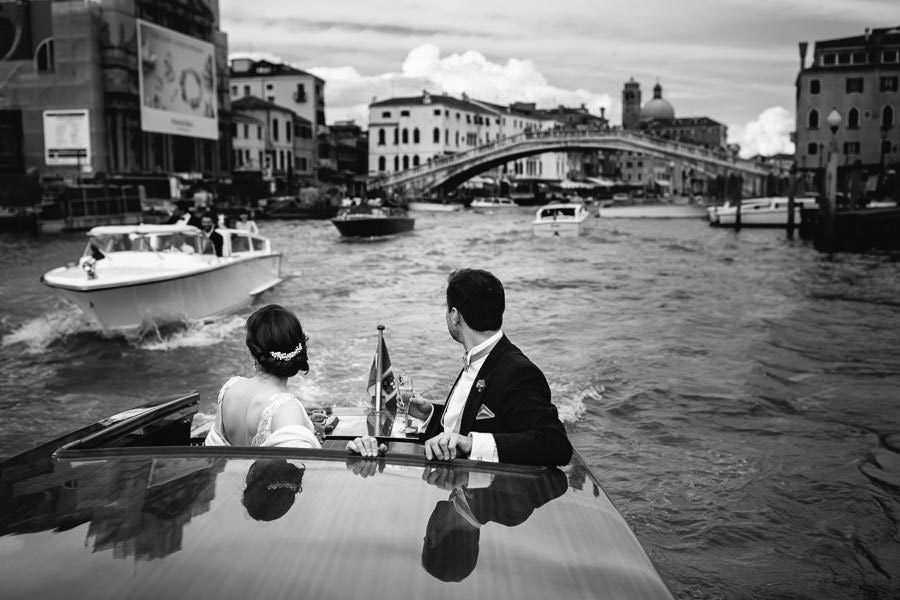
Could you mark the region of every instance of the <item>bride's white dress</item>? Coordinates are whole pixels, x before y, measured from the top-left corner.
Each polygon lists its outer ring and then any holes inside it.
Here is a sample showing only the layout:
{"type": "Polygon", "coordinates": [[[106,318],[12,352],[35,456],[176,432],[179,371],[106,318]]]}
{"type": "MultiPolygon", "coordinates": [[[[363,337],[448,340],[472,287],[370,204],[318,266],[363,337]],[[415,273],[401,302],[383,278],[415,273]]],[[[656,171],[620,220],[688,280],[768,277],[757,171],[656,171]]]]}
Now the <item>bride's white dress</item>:
{"type": "MultiPolygon", "coordinates": [[[[314,433],[314,426],[298,398],[292,394],[284,392],[273,395],[269,403],[262,412],[256,433],[251,440],[250,446],[319,448],[320,444],[314,433]],[[273,414],[286,402],[295,402],[300,405],[305,421],[302,425],[290,425],[271,431],[271,425],[273,414]]],[[[217,414],[213,425],[204,441],[204,445],[211,446],[232,446],[222,431],[222,402],[226,391],[234,383],[243,378],[236,376],[229,379],[220,390],[217,401],[217,414]]]]}

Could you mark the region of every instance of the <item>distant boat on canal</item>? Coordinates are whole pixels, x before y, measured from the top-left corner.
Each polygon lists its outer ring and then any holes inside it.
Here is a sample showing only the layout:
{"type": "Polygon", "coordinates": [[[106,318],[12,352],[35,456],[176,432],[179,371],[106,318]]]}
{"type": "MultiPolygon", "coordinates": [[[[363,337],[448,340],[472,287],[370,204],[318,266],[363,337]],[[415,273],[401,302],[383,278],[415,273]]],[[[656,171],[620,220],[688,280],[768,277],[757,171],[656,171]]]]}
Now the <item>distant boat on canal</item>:
{"type": "MultiPolygon", "coordinates": [[[[747,227],[786,227],[788,219],[788,197],[767,197],[763,198],[748,199],[741,201],[741,225],[747,227]]],[[[737,206],[729,203],[716,207],[711,207],[708,211],[710,225],[732,227],[736,224],[737,206]]],[[[817,199],[813,197],[801,197],[795,199],[795,209],[794,222],[800,224],[801,208],[815,208],[817,199]]]]}
{"type": "Polygon", "coordinates": [[[409,216],[403,209],[369,204],[361,204],[343,208],[331,221],[343,237],[358,238],[387,236],[412,231],[416,220],[409,216]]]}
{"type": "Polygon", "coordinates": [[[535,219],[532,223],[533,233],[539,237],[570,237],[577,236],[583,231],[584,223],[590,214],[583,203],[552,203],[539,208],[536,212],[535,219]]]}

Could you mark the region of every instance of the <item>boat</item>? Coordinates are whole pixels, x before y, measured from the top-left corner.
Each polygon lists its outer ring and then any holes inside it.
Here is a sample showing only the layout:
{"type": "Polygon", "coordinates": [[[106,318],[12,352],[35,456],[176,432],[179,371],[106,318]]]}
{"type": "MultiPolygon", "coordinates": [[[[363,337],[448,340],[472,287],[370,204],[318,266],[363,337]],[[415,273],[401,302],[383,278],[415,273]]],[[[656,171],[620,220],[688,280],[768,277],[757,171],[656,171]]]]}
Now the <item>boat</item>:
{"type": "Polygon", "coordinates": [[[561,236],[562,237],[579,235],[583,231],[584,223],[590,214],[583,203],[551,203],[540,208],[536,212],[535,219],[532,223],[533,231],[536,236],[543,237],[561,236]]]}
{"type": "MultiPolygon", "coordinates": [[[[741,225],[749,227],[786,227],[788,217],[788,197],[767,197],[741,200],[741,225]]],[[[735,204],[728,203],[708,210],[709,220],[711,225],[731,227],[735,226],[737,208],[735,204]]],[[[795,223],[800,224],[800,212],[802,208],[811,208],[816,206],[817,199],[813,197],[800,197],[795,199],[795,223]]]]}
{"type": "Polygon", "coordinates": [[[280,283],[281,253],[273,252],[268,238],[240,230],[221,228],[215,230],[222,238],[222,256],[217,256],[212,243],[198,228],[187,225],[139,225],[100,226],[90,229],[84,253],[77,262],[50,270],[41,277],[41,282],[75,304],[104,330],[122,331],[173,322],[191,321],[229,312],[248,305],[259,295],[280,283]]]}
{"type": "Polygon", "coordinates": [[[204,425],[196,423],[201,399],[195,392],[152,402],[85,425],[0,462],[0,572],[5,598],[53,598],[82,597],[219,599],[223,597],[281,599],[307,596],[330,599],[364,597],[380,600],[406,595],[439,599],[484,597],[499,589],[510,598],[614,598],[622,600],[672,600],[672,594],[631,529],[576,450],[566,467],[537,467],[456,459],[445,462],[427,462],[420,441],[397,432],[392,413],[361,408],[309,408],[322,448],[203,447],[204,425]],[[375,433],[388,449],[378,459],[352,456],[345,449],[348,440],[364,433],[375,433]]]}
{"type": "Polygon", "coordinates": [[[463,203],[444,202],[410,201],[407,205],[408,210],[412,211],[431,212],[457,212],[463,209],[463,203]]]}
{"type": "Polygon", "coordinates": [[[518,204],[510,198],[496,197],[479,197],[481,198],[476,198],[471,202],[470,207],[475,210],[492,210],[503,209],[518,208],[518,204]]]}
{"type": "Polygon", "coordinates": [[[705,218],[707,214],[703,207],[689,204],[644,204],[637,203],[629,205],[605,205],[601,204],[598,210],[598,216],[604,218],[650,218],[654,219],[673,218],[705,218]]]}
{"type": "Polygon", "coordinates": [[[343,237],[357,238],[362,237],[376,237],[392,235],[412,231],[416,220],[400,208],[367,204],[360,204],[344,208],[331,221],[343,237]]]}

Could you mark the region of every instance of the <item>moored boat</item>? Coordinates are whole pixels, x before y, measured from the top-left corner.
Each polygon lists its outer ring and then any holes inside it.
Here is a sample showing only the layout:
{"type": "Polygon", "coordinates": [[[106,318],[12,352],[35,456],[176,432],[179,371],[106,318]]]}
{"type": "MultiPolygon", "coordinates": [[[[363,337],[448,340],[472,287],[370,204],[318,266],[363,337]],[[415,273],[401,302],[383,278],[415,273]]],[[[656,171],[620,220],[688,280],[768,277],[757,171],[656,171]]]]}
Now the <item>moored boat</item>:
{"type": "Polygon", "coordinates": [[[6,597],[65,598],[75,590],[84,597],[182,597],[198,599],[229,597],[292,598],[308,595],[318,598],[397,598],[399,588],[415,598],[480,598],[498,589],[514,598],[567,598],[672,599],[669,590],[626,522],[577,452],[565,467],[533,467],[456,459],[446,462],[426,461],[421,442],[395,433],[391,413],[335,408],[320,410],[338,424],[331,430],[319,429],[320,449],[202,446],[202,428],[193,427],[200,397],[195,393],[112,415],[0,463],[0,535],[5,553],[0,568],[6,597]],[[377,459],[356,458],[345,451],[346,441],[364,433],[375,433],[388,449],[377,459]],[[349,568],[354,577],[338,575],[349,568]]]}
{"type": "Polygon", "coordinates": [[[147,225],[96,226],[88,232],[88,243],[79,262],[51,270],[42,276],[41,282],[72,302],[105,330],[127,330],[170,322],[190,321],[229,312],[250,304],[257,296],[280,282],[281,253],[273,252],[269,239],[245,231],[221,228],[215,230],[222,238],[221,256],[217,256],[213,243],[197,228],[185,225],[147,225]]]}
{"type": "MultiPolygon", "coordinates": [[[[788,197],[767,197],[761,198],[746,199],[741,201],[741,225],[749,227],[786,227],[788,217],[788,197]]],[[[736,222],[737,205],[730,203],[708,209],[710,224],[720,226],[734,226],[736,222]]],[[[800,224],[801,209],[815,207],[817,199],[809,197],[795,198],[795,223],[800,224]]]]}
{"type": "Polygon", "coordinates": [[[409,201],[407,205],[408,210],[412,211],[431,212],[460,212],[463,208],[463,204],[450,202],[409,201]]]}
{"type": "Polygon", "coordinates": [[[590,214],[583,203],[552,203],[541,207],[537,210],[532,226],[534,234],[540,237],[551,237],[555,236],[566,237],[579,235],[583,230],[585,221],[590,214]]]}
{"type": "Polygon", "coordinates": [[[518,204],[510,198],[496,197],[480,197],[473,200],[470,205],[470,209],[481,210],[490,210],[505,209],[518,208],[518,204]]]}
{"type": "Polygon", "coordinates": [[[412,231],[416,220],[401,209],[393,207],[375,206],[368,204],[361,204],[342,209],[338,216],[330,220],[343,237],[376,237],[392,235],[412,231]]]}

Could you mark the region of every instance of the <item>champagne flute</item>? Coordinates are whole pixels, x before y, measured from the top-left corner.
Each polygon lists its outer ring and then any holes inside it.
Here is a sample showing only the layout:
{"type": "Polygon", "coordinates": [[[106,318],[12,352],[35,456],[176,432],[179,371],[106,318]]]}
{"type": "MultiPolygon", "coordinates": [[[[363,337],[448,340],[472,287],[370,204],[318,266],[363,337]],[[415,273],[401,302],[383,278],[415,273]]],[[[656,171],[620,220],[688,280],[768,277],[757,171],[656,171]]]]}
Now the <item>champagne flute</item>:
{"type": "Polygon", "coordinates": [[[409,410],[411,401],[414,395],[414,390],[412,378],[410,375],[401,374],[398,378],[397,420],[400,422],[400,432],[405,434],[409,432],[409,410]]]}

